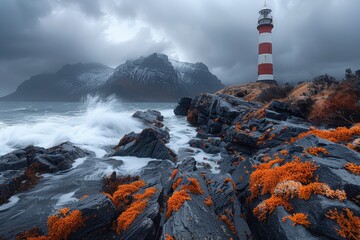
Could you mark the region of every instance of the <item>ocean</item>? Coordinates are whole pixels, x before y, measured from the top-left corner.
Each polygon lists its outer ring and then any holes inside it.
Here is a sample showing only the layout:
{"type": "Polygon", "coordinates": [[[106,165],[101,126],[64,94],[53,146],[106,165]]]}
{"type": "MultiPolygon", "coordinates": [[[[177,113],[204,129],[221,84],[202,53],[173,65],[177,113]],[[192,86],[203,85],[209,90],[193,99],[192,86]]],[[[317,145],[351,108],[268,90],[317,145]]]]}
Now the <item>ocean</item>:
{"type": "MultiPolygon", "coordinates": [[[[39,183],[33,188],[25,192],[14,195],[9,202],[0,206],[0,232],[8,236],[15,236],[19,229],[27,229],[37,226],[45,228],[47,217],[68,204],[78,201],[82,196],[99,193],[101,186],[101,179],[115,171],[123,176],[129,174],[134,175],[151,161],[160,161],[155,159],[131,157],[116,157],[110,158],[106,157],[123,136],[131,131],[139,132],[146,127],[139,121],[131,117],[134,112],[138,110],[154,109],[160,111],[164,117],[164,123],[170,132],[170,142],[166,145],[177,153],[186,148],[190,148],[188,142],[196,136],[196,129],[188,124],[186,117],[176,116],[172,112],[177,103],[144,103],[122,102],[114,98],[102,99],[95,97],[89,97],[82,102],[74,103],[48,102],[0,102],[0,157],[14,150],[32,145],[48,148],[69,141],[81,148],[94,152],[96,157],[82,158],[76,160],[71,169],[53,174],[44,174],[39,183]]],[[[196,161],[209,163],[216,172],[216,161],[220,159],[220,155],[209,155],[198,149],[193,149],[196,161]]]]}

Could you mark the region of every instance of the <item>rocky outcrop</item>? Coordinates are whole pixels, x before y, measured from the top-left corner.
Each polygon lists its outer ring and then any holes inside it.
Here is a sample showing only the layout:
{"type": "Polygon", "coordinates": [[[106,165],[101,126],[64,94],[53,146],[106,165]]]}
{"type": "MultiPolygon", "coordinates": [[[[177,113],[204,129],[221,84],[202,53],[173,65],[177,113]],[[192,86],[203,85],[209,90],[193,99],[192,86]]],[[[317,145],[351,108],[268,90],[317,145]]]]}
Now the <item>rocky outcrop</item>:
{"type": "Polygon", "coordinates": [[[23,149],[17,150],[0,157],[0,172],[2,176],[0,183],[0,204],[4,203],[13,195],[19,192],[25,191],[35,185],[41,177],[40,174],[47,173],[53,173],[71,168],[73,163],[76,159],[85,157],[90,155],[90,153],[75,146],[68,142],[64,143],[48,149],[32,146],[23,149]]]}
{"type": "MultiPolygon", "coordinates": [[[[355,142],[359,131],[355,127],[347,132],[343,129],[333,130],[334,134],[325,138],[330,133],[325,131],[316,136],[310,134],[300,135],[312,130],[315,134],[322,131],[312,127],[295,112],[293,107],[284,102],[276,101],[263,105],[248,101],[221,93],[217,95],[203,94],[194,98],[188,111],[187,120],[196,126],[198,131],[197,139],[191,140],[189,144],[210,153],[216,153],[221,152],[223,159],[219,161],[221,176],[228,176],[237,192],[236,199],[243,205],[245,221],[249,224],[254,239],[343,239],[339,232],[339,222],[335,221],[336,211],[345,218],[350,216],[344,212],[349,211],[355,216],[360,217],[359,199],[360,183],[360,176],[350,171],[348,166],[360,166],[360,155],[351,143],[355,142]],[[300,223],[294,218],[290,219],[293,213],[306,218],[305,222],[300,223]],[[347,138],[341,137],[342,134],[349,136],[350,132],[354,134],[347,138]],[[219,139],[214,146],[212,139],[219,139]],[[347,140],[335,140],[333,136],[347,140]],[[307,180],[304,174],[310,174],[307,180]],[[302,170],[303,165],[309,167],[302,170]],[[261,178],[266,182],[261,184],[261,178]],[[214,123],[217,131],[214,131],[214,123]]],[[[353,236],[360,237],[354,228],[348,227],[347,231],[354,235],[348,235],[351,240],[353,236]]],[[[226,204],[222,199],[220,206],[226,204]]]]}
{"type": "Polygon", "coordinates": [[[164,126],[164,125],[162,122],[164,118],[163,117],[159,111],[149,109],[145,111],[138,111],[134,113],[132,117],[139,119],[146,124],[151,126],[155,126],[160,128],[164,126]]]}
{"type": "Polygon", "coordinates": [[[168,136],[161,131],[157,131],[156,129],[148,128],[139,133],[132,132],[126,135],[121,139],[119,143],[114,149],[114,153],[111,154],[111,156],[134,156],[142,158],[168,159],[176,162],[176,154],[170,149],[165,145],[168,141],[168,136]]]}
{"type": "Polygon", "coordinates": [[[178,102],[178,104],[174,110],[174,114],[176,115],[183,116],[187,116],[188,111],[191,105],[191,103],[192,99],[189,97],[182,97],[178,102]]]}

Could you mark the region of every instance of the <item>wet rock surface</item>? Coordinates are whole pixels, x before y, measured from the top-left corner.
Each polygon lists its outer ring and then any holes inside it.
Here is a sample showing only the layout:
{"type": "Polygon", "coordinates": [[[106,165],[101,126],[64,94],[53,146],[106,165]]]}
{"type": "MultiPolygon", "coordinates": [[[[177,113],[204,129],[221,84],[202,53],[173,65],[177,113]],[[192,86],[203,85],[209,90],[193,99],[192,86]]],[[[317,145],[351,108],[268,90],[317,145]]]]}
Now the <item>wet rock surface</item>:
{"type": "MultiPolygon", "coordinates": [[[[341,213],[348,209],[356,216],[360,216],[359,199],[360,176],[344,168],[350,164],[360,165],[360,155],[354,146],[342,141],[334,142],[312,135],[301,138],[296,141],[296,137],[314,128],[309,125],[302,117],[300,105],[296,107],[280,101],[274,101],[267,105],[263,105],[224,94],[203,94],[194,98],[188,111],[187,120],[198,128],[197,138],[190,141],[192,147],[199,148],[206,152],[222,152],[223,158],[218,162],[220,169],[220,176],[229,176],[236,189],[236,200],[242,204],[243,216],[250,228],[254,239],[345,239],[338,233],[339,223],[329,217],[330,212],[336,209],[341,213]],[[271,194],[260,194],[252,199],[250,185],[257,167],[270,161],[274,161],[275,165],[269,165],[271,169],[296,161],[303,163],[307,162],[312,163],[317,167],[312,178],[313,185],[319,184],[322,190],[310,190],[309,200],[294,196],[288,200],[291,207],[286,209],[280,204],[275,206],[271,213],[267,212],[265,220],[259,220],[258,215],[254,213],[254,209],[260,206],[270,198],[271,194]],[[285,221],[287,217],[296,213],[304,214],[310,222],[310,226],[296,225],[290,220],[285,221]],[[220,143],[214,144],[208,139],[220,138],[220,143]],[[346,199],[339,198],[334,194],[346,195],[346,199]],[[214,123],[216,123],[216,130],[214,131],[214,123]]],[[[226,206],[226,202],[218,192],[214,198],[214,203],[219,202],[221,207],[226,206]],[[220,201],[215,200],[220,197],[220,201]]],[[[357,142],[358,136],[354,135],[349,143],[357,142]]],[[[293,176],[298,170],[294,169],[293,176]]],[[[267,181],[276,181],[274,178],[267,181]]],[[[339,129],[339,135],[343,134],[339,129]]],[[[311,186],[311,181],[307,187],[311,186]]]]}
{"type": "Polygon", "coordinates": [[[68,141],[57,146],[47,149],[34,146],[29,146],[23,149],[17,150],[0,157],[0,172],[1,176],[0,181],[0,204],[5,203],[13,195],[20,192],[25,191],[35,185],[41,177],[40,175],[46,173],[57,173],[55,172],[66,170],[71,168],[73,163],[76,159],[91,156],[92,154],[73,145],[68,141]]]}
{"type": "MultiPolygon", "coordinates": [[[[70,239],[177,239],[357,239],[359,235],[356,220],[351,220],[350,211],[354,219],[360,217],[360,176],[345,166],[360,166],[360,154],[348,145],[360,138],[355,134],[341,141],[321,135],[323,138],[314,134],[300,135],[315,129],[291,111],[286,104],[275,101],[267,105],[251,102],[222,93],[217,95],[211,94],[203,94],[192,99],[180,100],[177,112],[180,116],[187,112],[187,120],[197,128],[197,136],[189,141],[189,149],[178,150],[178,156],[166,146],[170,136],[163,128],[149,122],[152,127],[144,129],[141,133],[129,133],[121,139],[112,156],[133,156],[160,159],[156,161],[151,161],[134,176],[127,177],[119,176],[115,173],[105,180],[105,186],[99,193],[70,206],[71,210],[80,210],[85,219],[84,225],[71,234],[70,239]],[[192,157],[193,151],[201,151],[219,156],[219,160],[213,165],[192,157]],[[339,233],[344,226],[334,215],[335,210],[343,217],[342,221],[349,221],[347,232],[353,234],[345,237],[339,233]]],[[[4,169],[21,168],[25,163],[18,156],[23,149],[20,153],[14,152],[7,157],[6,165],[0,165],[4,169]]],[[[337,137],[343,137],[344,129],[340,129],[337,137]]],[[[65,163],[56,167],[67,167],[65,163]]],[[[147,112],[144,118],[149,119],[147,112]]],[[[46,165],[44,169],[52,169],[46,165]]],[[[37,148],[38,152],[45,151],[37,148]]]]}
{"type": "Polygon", "coordinates": [[[151,126],[155,126],[160,128],[164,126],[163,122],[162,124],[163,118],[163,117],[159,111],[149,109],[145,111],[138,111],[134,113],[132,117],[139,119],[146,124],[151,126]]]}
{"type": "Polygon", "coordinates": [[[149,129],[144,129],[141,133],[137,134],[133,132],[125,136],[121,139],[119,144],[115,147],[114,152],[110,156],[134,156],[142,158],[168,159],[176,162],[176,154],[170,149],[165,145],[168,140],[168,136],[163,134],[164,133],[151,128],[147,128],[149,129]]]}
{"type": "Polygon", "coordinates": [[[193,98],[187,97],[182,97],[178,102],[178,104],[174,110],[174,114],[176,115],[183,116],[187,116],[188,111],[191,105],[192,99],[193,98]]]}

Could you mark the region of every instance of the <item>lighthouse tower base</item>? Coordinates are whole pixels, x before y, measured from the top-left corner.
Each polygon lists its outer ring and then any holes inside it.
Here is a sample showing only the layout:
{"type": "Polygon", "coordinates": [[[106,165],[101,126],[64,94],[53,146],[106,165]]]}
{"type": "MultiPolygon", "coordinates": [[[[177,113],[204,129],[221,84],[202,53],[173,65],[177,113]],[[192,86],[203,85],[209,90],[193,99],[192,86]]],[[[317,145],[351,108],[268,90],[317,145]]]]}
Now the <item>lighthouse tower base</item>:
{"type": "Polygon", "coordinates": [[[274,84],[277,85],[278,84],[276,80],[257,80],[256,82],[266,83],[270,84],[274,84]]]}

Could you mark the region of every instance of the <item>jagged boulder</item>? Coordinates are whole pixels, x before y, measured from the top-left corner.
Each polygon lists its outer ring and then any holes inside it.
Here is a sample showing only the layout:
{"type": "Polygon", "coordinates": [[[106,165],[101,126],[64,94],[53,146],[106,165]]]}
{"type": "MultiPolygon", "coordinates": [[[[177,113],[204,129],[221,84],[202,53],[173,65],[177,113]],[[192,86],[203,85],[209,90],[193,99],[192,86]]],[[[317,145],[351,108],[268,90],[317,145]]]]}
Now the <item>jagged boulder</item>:
{"type": "Polygon", "coordinates": [[[101,239],[106,232],[112,224],[112,221],[115,219],[116,209],[112,202],[108,197],[103,194],[99,194],[90,196],[82,200],[77,203],[70,206],[70,211],[75,210],[80,210],[82,214],[83,220],[85,218],[84,225],[68,238],[71,239],[101,239]]]}
{"type": "Polygon", "coordinates": [[[110,156],[134,156],[142,158],[168,159],[175,162],[176,160],[176,154],[170,149],[165,145],[166,141],[166,137],[162,133],[151,128],[146,128],[141,133],[137,134],[133,132],[125,136],[121,139],[119,144],[115,147],[114,152],[110,156]]]}
{"type": "Polygon", "coordinates": [[[139,119],[146,124],[151,126],[155,126],[160,128],[164,126],[163,122],[162,124],[163,118],[163,117],[159,111],[149,109],[145,111],[136,111],[133,115],[132,117],[139,119]]]}
{"type": "Polygon", "coordinates": [[[192,98],[188,97],[183,97],[178,101],[178,105],[175,107],[174,112],[175,115],[183,116],[187,116],[189,108],[191,107],[192,98]]]}
{"type": "Polygon", "coordinates": [[[0,180],[0,204],[4,203],[14,194],[27,190],[36,184],[40,178],[39,174],[48,173],[53,173],[71,168],[73,163],[76,159],[86,157],[92,154],[73,145],[68,141],[57,146],[47,149],[33,146],[29,146],[23,149],[17,150],[0,157],[0,170],[2,177],[0,180]]]}
{"type": "Polygon", "coordinates": [[[207,172],[201,172],[197,169],[195,159],[190,158],[183,161],[172,174],[172,187],[168,192],[169,198],[167,208],[167,214],[170,208],[169,203],[172,198],[178,197],[177,194],[189,194],[188,198],[177,211],[172,211],[165,222],[161,239],[165,239],[166,236],[170,236],[176,239],[243,239],[243,237],[250,236],[250,232],[246,222],[242,219],[234,217],[240,215],[241,209],[241,204],[236,200],[235,190],[231,182],[222,175],[214,174],[207,172]],[[184,189],[189,189],[183,193],[184,189]]]}

